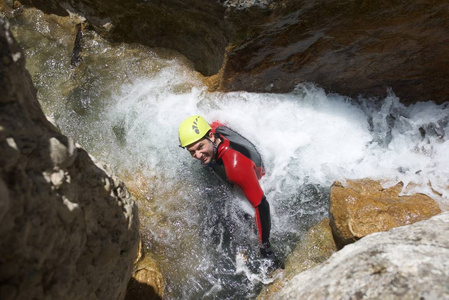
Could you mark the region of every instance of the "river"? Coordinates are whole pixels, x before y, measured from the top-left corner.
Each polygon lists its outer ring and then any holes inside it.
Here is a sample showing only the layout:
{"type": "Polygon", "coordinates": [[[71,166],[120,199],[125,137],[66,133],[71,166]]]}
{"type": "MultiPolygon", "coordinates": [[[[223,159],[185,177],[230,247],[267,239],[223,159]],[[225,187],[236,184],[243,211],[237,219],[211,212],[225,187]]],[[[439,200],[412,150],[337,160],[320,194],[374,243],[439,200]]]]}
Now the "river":
{"type": "Polygon", "coordinates": [[[178,145],[177,128],[183,119],[193,114],[200,114],[210,121],[219,120],[249,138],[259,150],[264,160],[266,173],[261,182],[272,210],[272,246],[283,260],[292,251],[307,229],[327,216],[330,185],[336,180],[368,178],[385,180],[385,186],[404,181],[404,194],[418,192],[427,194],[438,201],[445,211],[449,206],[449,105],[436,105],[430,101],[405,107],[392,92],[384,99],[352,99],[336,94],[329,94],[312,83],[302,84],[289,94],[261,94],[242,92],[223,93],[208,92],[200,74],[194,71],[190,62],[178,53],[164,49],[152,49],[136,45],[110,44],[88,29],[84,30],[83,62],[76,68],[70,68],[70,58],[75,34],[35,13],[27,13],[12,20],[12,30],[27,56],[27,66],[38,92],[38,98],[46,115],[54,120],[63,133],[72,138],[98,159],[108,164],[136,193],[145,247],[160,264],[167,282],[165,299],[240,299],[256,297],[262,286],[274,280],[266,272],[267,262],[258,257],[258,243],[253,220],[253,210],[241,194],[223,183],[178,145]]]}

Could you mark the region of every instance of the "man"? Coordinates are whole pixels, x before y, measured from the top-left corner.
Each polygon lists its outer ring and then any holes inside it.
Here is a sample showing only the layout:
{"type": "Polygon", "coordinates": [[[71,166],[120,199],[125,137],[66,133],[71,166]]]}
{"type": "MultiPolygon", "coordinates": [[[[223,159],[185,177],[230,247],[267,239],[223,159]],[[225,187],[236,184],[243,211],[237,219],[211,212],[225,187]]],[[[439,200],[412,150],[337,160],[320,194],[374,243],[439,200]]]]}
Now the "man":
{"type": "Polygon", "coordinates": [[[201,161],[203,165],[212,167],[215,173],[224,180],[240,187],[248,200],[255,209],[255,218],[261,244],[260,249],[261,255],[265,258],[272,259],[276,265],[281,266],[271,249],[269,239],[271,226],[270,211],[270,207],[258,180],[265,174],[261,157],[254,145],[246,139],[231,129],[217,122],[213,122],[210,126],[203,117],[196,115],[183,120],[179,128],[179,136],[180,146],[187,149],[192,157],[201,161]]]}

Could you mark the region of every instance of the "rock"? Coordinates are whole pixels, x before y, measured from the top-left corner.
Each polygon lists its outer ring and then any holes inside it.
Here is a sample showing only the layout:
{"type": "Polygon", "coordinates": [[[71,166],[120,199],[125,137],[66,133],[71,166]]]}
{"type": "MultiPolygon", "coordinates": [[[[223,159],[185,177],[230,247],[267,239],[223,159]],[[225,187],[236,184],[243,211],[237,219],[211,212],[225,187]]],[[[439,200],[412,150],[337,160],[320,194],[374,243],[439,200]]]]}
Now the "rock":
{"type": "Polygon", "coordinates": [[[165,284],[165,280],[157,262],[147,253],[145,253],[141,242],[140,247],[140,257],[135,265],[133,275],[128,284],[127,292],[125,300],[156,299],[163,299],[165,284]]]}
{"type": "Polygon", "coordinates": [[[100,163],[95,163],[84,149],[75,146],[74,142],[60,133],[47,119],[41,109],[29,74],[25,69],[25,59],[9,29],[8,23],[0,16],[0,106],[0,299],[124,299],[127,285],[131,276],[139,239],[137,206],[122,182],[113,179],[114,175],[106,172],[100,163]]]}
{"type": "Polygon", "coordinates": [[[68,15],[68,12],[81,15],[104,37],[116,42],[138,43],[152,47],[162,47],[177,50],[193,62],[195,69],[206,75],[211,75],[217,72],[222,65],[226,46],[228,42],[229,30],[224,19],[225,7],[216,1],[202,0],[134,1],[106,0],[99,1],[81,0],[74,1],[44,0],[22,0],[23,4],[34,6],[48,14],[68,15]]]}
{"type": "Polygon", "coordinates": [[[266,299],[266,298],[282,289],[283,285],[289,280],[299,273],[314,267],[328,259],[331,255],[337,251],[337,248],[334,241],[329,223],[329,219],[325,218],[307,232],[303,240],[298,245],[292,253],[288,256],[282,278],[276,280],[271,284],[263,289],[258,298],[259,299],[266,299]]]}
{"type": "Polygon", "coordinates": [[[441,212],[441,210],[436,201],[425,195],[421,194],[415,194],[411,196],[398,196],[402,189],[402,182],[390,188],[383,189],[380,182],[367,179],[353,181],[348,180],[344,186],[338,181],[332,185],[330,193],[330,222],[337,245],[341,247],[347,244],[355,241],[373,232],[385,231],[395,227],[401,226],[427,219],[441,212]]]}
{"type": "Polygon", "coordinates": [[[265,299],[445,299],[449,298],[449,264],[447,258],[449,254],[449,212],[445,212],[428,220],[397,228],[384,232],[369,235],[357,242],[343,248],[324,263],[297,275],[289,281],[281,291],[265,299]]]}
{"type": "Polygon", "coordinates": [[[449,99],[448,84],[449,61],[448,56],[449,4],[446,0],[405,2],[400,0],[388,1],[358,1],[354,0],[308,1],[285,0],[279,1],[218,1],[200,0],[134,1],[104,0],[100,1],[80,0],[72,1],[50,0],[22,0],[23,4],[34,6],[49,14],[80,16],[104,37],[115,42],[139,43],[151,47],[161,47],[177,50],[193,62],[195,69],[207,76],[216,75],[206,81],[213,90],[227,91],[272,92],[291,92],[298,84],[308,82],[316,83],[328,92],[333,92],[356,98],[359,94],[366,97],[383,98],[391,89],[405,104],[431,100],[441,104],[449,99]]]}
{"type": "Polygon", "coordinates": [[[449,34],[449,2],[442,0],[430,2],[424,0],[406,1],[357,1],[353,0],[309,1],[292,1],[273,1],[270,10],[266,10],[254,16],[244,12],[235,13],[229,17],[237,33],[233,40],[234,48],[230,51],[219,86],[221,91],[280,92],[291,92],[299,83],[308,82],[316,83],[327,91],[353,97],[360,95],[375,97],[384,97],[389,87],[405,103],[433,100],[439,104],[449,100],[449,61],[448,56],[449,34]],[[241,20],[246,17],[247,21],[241,20]]]}
{"type": "Polygon", "coordinates": [[[304,238],[289,256],[286,263],[285,274],[285,278],[288,279],[298,273],[311,268],[323,262],[330,257],[333,253],[337,251],[337,248],[333,239],[332,232],[329,223],[329,219],[325,218],[309,230],[304,238]]]}

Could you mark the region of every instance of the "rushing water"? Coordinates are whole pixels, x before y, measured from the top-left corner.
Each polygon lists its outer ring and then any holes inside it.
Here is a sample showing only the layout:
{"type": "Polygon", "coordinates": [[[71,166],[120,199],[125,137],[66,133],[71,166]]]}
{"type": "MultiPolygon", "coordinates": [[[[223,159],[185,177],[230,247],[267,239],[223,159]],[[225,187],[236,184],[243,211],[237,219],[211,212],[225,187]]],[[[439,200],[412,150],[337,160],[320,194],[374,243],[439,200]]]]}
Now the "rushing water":
{"type": "Polygon", "coordinates": [[[329,188],[334,181],[367,177],[386,180],[386,186],[403,180],[405,188],[410,182],[415,184],[407,193],[420,192],[432,196],[446,210],[449,202],[449,107],[428,102],[404,107],[393,94],[376,102],[328,94],[311,84],[300,85],[289,94],[209,93],[198,75],[181,55],[162,49],[150,49],[135,45],[110,45],[90,31],[86,31],[82,64],[74,70],[69,67],[74,33],[55,29],[38,13],[13,20],[13,30],[28,58],[27,66],[39,91],[39,99],[46,114],[54,119],[63,132],[74,139],[96,157],[109,164],[131,186],[136,186],[142,229],[147,248],[159,262],[167,281],[166,299],[239,299],[256,297],[262,285],[273,281],[266,273],[266,262],[258,258],[258,243],[254,226],[252,209],[241,194],[222,183],[178,146],[177,127],[184,118],[193,114],[202,114],[208,121],[220,120],[250,139],[263,155],[267,173],[261,182],[272,208],[272,245],[281,258],[286,257],[308,228],[327,215],[329,188]]]}

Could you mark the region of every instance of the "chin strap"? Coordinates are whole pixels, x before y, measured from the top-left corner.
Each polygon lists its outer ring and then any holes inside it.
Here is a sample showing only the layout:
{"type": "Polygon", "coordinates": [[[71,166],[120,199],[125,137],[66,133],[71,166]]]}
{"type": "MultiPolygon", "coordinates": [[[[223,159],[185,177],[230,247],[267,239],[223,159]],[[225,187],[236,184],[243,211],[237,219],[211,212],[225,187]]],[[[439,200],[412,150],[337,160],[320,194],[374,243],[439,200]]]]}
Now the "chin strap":
{"type": "Polygon", "coordinates": [[[208,138],[206,138],[211,144],[212,142],[213,150],[213,158],[209,164],[205,164],[202,162],[200,163],[207,167],[212,167],[214,164],[215,166],[218,149],[218,146],[208,138]]]}

